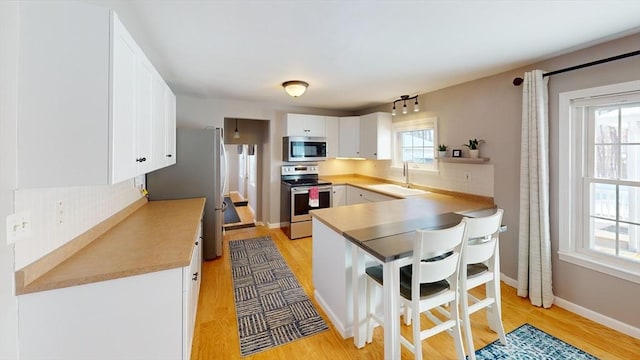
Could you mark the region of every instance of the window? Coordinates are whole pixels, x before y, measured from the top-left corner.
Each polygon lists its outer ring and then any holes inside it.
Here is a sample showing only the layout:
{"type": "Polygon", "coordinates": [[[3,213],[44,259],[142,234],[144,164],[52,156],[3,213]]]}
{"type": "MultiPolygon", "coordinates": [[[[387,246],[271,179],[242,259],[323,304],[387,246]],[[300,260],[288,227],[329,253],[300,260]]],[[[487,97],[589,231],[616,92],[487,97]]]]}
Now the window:
{"type": "Polygon", "coordinates": [[[560,94],[560,135],[561,153],[559,165],[560,223],[560,259],[578,264],[616,276],[640,283],[640,81],[570,92],[560,94]]]}
{"type": "Polygon", "coordinates": [[[435,170],[434,162],[437,142],[436,132],[437,130],[437,118],[403,121],[397,122],[393,124],[393,166],[401,167],[403,162],[407,162],[411,163],[413,168],[428,170],[435,170]]]}

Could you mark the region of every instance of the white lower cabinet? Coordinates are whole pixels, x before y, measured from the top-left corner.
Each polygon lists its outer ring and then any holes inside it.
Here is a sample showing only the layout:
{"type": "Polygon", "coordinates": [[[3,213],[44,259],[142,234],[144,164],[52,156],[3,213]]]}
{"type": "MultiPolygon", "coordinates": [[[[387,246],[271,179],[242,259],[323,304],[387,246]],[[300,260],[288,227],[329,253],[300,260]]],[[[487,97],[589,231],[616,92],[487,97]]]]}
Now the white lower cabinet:
{"type": "Polygon", "coordinates": [[[352,186],[346,186],[346,199],[347,205],[350,205],[363,203],[384,201],[397,199],[397,198],[385,195],[375,192],[366,190],[358,187],[352,186]]]}
{"type": "Polygon", "coordinates": [[[18,331],[20,360],[40,359],[91,360],[105,359],[145,359],[164,360],[189,359],[200,282],[201,242],[198,238],[198,244],[195,248],[190,266],[59,289],[32,293],[18,296],[20,313],[18,331]]]}
{"type": "Polygon", "coordinates": [[[332,207],[344,206],[347,205],[346,190],[347,185],[333,185],[332,188],[332,207]]]}
{"type": "Polygon", "coordinates": [[[194,247],[190,266],[184,268],[184,285],[183,289],[184,295],[183,319],[184,319],[183,355],[182,359],[187,360],[191,359],[191,350],[197,310],[202,273],[202,223],[199,229],[199,237],[196,242],[194,247]]]}

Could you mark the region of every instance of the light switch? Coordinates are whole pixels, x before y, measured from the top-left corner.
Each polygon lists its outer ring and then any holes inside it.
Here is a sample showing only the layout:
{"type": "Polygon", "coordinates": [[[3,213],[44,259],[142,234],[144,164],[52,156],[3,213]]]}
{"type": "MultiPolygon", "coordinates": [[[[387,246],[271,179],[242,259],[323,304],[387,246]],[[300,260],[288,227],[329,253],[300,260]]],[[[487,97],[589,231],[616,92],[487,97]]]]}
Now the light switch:
{"type": "Polygon", "coordinates": [[[7,243],[11,244],[15,243],[18,239],[28,238],[31,234],[31,215],[29,210],[9,215],[6,219],[7,239],[7,243]]]}

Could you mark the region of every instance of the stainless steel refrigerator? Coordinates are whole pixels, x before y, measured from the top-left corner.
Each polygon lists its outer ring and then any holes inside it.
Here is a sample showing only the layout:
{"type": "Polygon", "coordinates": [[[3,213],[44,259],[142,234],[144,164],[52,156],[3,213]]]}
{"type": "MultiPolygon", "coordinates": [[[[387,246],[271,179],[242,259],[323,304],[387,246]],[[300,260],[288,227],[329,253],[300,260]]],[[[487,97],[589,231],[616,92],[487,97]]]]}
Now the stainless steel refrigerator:
{"type": "Polygon", "coordinates": [[[223,218],[223,212],[226,207],[224,200],[224,191],[226,187],[228,169],[223,139],[223,129],[219,128],[211,129],[186,129],[178,128],[176,135],[176,164],[147,174],[146,179],[146,184],[150,200],[160,200],[202,197],[206,197],[203,231],[204,235],[203,244],[203,256],[206,261],[222,256],[223,218]]]}

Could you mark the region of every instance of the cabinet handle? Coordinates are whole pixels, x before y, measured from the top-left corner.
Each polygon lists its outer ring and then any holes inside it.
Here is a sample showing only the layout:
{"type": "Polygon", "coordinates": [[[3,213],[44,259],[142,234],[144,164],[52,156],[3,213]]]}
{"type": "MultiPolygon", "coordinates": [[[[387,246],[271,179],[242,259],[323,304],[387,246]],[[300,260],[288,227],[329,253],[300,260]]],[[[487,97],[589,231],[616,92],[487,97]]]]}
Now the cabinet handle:
{"type": "Polygon", "coordinates": [[[138,158],[137,157],[136,162],[143,162],[147,160],[146,157],[141,157],[143,158],[138,158]]]}
{"type": "Polygon", "coordinates": [[[196,247],[199,243],[197,240],[195,243],[196,247]]]}
{"type": "Polygon", "coordinates": [[[172,156],[172,154],[167,154],[166,157],[171,158],[172,156]]]}
{"type": "Polygon", "coordinates": [[[194,272],[192,279],[193,281],[197,281],[198,277],[198,272],[196,272],[195,274],[194,272]]]}

